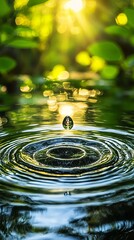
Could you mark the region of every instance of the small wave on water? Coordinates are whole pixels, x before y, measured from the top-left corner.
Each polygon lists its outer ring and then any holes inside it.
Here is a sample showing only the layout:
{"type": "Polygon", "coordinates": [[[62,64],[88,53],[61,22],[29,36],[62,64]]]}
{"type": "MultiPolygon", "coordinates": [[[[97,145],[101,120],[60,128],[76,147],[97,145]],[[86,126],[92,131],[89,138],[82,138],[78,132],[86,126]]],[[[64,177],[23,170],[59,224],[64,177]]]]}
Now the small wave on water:
{"type": "Polygon", "coordinates": [[[133,198],[134,192],[133,182],[132,180],[134,176],[134,165],[133,134],[125,131],[95,127],[82,126],[78,125],[73,130],[69,131],[63,130],[60,125],[55,125],[51,126],[48,125],[40,127],[32,126],[31,128],[12,134],[2,134],[0,146],[0,157],[1,165],[0,170],[1,188],[20,194],[28,195],[33,201],[49,203],[61,203],[86,204],[90,206],[98,205],[99,206],[110,203],[115,203],[124,199],[129,200],[133,198]],[[63,198],[67,193],[70,197],[67,199],[63,198]]]}
{"type": "Polygon", "coordinates": [[[105,240],[134,239],[134,220],[133,216],[134,208],[134,145],[133,122],[132,108],[130,104],[129,110],[119,102],[118,108],[110,104],[114,102],[104,98],[104,102],[100,101],[90,101],[95,99],[90,99],[89,103],[76,101],[59,102],[55,111],[51,105],[54,101],[50,102],[50,106],[43,104],[43,106],[32,106],[26,105],[9,110],[1,113],[0,132],[0,215],[1,222],[0,233],[0,239],[4,240],[37,239],[43,240],[47,239],[51,240],[55,239],[80,240],[105,240]],[[63,118],[72,111],[73,122],[69,117],[63,118]]]}
{"type": "Polygon", "coordinates": [[[99,89],[89,86],[87,90],[85,84],[91,81],[81,81],[79,83],[75,81],[57,83],[53,80],[52,89],[44,88],[43,97],[34,95],[32,98],[31,93],[25,94],[20,98],[9,106],[0,105],[0,222],[0,240],[23,240],[45,240],[43,239],[51,240],[55,239],[62,240],[134,240],[134,151],[133,95],[128,92],[116,91],[112,88],[109,92],[105,87],[103,92],[99,89]]]}

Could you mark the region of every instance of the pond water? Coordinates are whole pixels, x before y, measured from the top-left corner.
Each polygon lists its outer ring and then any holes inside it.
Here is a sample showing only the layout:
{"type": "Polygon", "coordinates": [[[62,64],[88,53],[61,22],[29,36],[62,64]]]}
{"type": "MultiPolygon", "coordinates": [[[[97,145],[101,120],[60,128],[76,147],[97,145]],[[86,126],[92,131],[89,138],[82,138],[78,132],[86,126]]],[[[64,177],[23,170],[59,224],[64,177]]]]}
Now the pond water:
{"type": "Polygon", "coordinates": [[[134,146],[133,95],[125,91],[104,91],[99,88],[96,89],[76,88],[69,89],[63,88],[64,91],[56,92],[49,90],[44,91],[44,97],[40,98],[28,94],[20,98],[10,105],[1,104],[0,111],[0,239],[5,240],[17,240],[21,239],[32,240],[55,239],[80,240],[134,239],[134,146]],[[64,129],[63,122],[65,116],[70,116],[73,121],[71,128],[64,129]]]}

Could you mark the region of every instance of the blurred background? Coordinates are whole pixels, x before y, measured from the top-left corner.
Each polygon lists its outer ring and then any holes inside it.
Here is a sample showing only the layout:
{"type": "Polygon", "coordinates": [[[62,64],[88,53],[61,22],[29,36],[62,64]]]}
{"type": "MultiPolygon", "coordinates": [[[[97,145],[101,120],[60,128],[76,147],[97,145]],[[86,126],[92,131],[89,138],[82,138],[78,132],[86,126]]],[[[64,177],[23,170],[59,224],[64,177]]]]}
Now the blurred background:
{"type": "MultiPolygon", "coordinates": [[[[121,0],[117,1],[111,0],[107,1],[101,0],[42,0],[1,0],[0,15],[0,101],[7,103],[11,101],[10,96],[22,96],[26,99],[31,99],[33,95],[38,94],[43,97],[51,97],[54,93],[69,91],[75,90],[78,88],[82,97],[88,94],[85,89],[91,90],[93,85],[102,88],[108,88],[113,91],[123,91],[120,89],[131,90],[131,96],[134,90],[134,7],[134,0],[121,0]]],[[[76,91],[72,94],[79,95],[76,91]]],[[[91,94],[98,94],[95,91],[91,94]]]]}

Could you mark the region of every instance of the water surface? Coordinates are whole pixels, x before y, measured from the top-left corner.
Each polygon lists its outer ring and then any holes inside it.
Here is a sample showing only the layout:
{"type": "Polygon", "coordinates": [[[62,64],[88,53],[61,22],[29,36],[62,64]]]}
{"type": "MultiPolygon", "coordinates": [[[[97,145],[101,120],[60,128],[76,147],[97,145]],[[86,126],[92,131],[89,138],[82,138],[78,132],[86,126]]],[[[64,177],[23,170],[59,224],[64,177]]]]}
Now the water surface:
{"type": "Polygon", "coordinates": [[[134,219],[133,215],[134,209],[134,133],[132,96],[125,93],[121,94],[112,94],[106,93],[98,89],[86,90],[79,89],[74,91],[72,95],[62,93],[56,94],[42,98],[40,102],[29,100],[20,100],[14,104],[5,108],[1,104],[0,131],[0,203],[1,210],[0,217],[1,221],[0,228],[0,239],[28,239],[32,240],[36,239],[40,240],[47,239],[68,239],[72,240],[77,239],[134,239],[134,219]],[[70,115],[74,121],[74,125],[72,129],[64,129],[62,124],[63,120],[66,115],[70,115]]]}

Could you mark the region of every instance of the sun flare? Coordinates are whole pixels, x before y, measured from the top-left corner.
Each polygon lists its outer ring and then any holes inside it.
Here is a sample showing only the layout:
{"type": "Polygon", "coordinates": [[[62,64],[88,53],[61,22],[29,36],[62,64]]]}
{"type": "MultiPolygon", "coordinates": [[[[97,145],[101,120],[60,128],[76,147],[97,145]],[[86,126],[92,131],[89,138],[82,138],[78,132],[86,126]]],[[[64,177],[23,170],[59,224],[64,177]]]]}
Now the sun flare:
{"type": "Polygon", "coordinates": [[[75,12],[78,12],[82,10],[84,6],[84,4],[82,0],[77,0],[77,3],[76,0],[68,0],[65,4],[65,9],[71,10],[75,12]]]}

